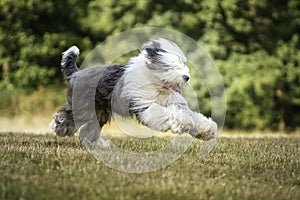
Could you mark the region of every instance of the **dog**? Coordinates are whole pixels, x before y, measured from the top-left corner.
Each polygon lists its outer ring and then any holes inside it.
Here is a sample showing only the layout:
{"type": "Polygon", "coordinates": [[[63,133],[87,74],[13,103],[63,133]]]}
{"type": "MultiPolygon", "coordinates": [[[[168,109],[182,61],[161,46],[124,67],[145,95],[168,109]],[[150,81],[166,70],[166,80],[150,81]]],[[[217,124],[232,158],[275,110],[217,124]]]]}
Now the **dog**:
{"type": "Polygon", "coordinates": [[[189,69],[186,64],[187,60],[183,52],[175,43],[163,38],[157,38],[143,45],[138,55],[129,59],[128,63],[124,64],[112,64],[108,65],[91,67],[79,70],[76,64],[76,59],[79,54],[79,50],[75,45],[62,53],[61,68],[65,79],[68,85],[67,102],[54,116],[50,126],[55,133],[59,136],[71,136],[79,130],[79,138],[83,144],[85,140],[91,143],[100,143],[105,146],[109,144],[100,137],[101,128],[111,119],[113,112],[125,117],[134,117],[142,124],[156,131],[164,132],[169,130],[176,134],[188,133],[194,137],[206,141],[217,137],[217,124],[210,118],[206,117],[202,114],[191,110],[188,105],[182,94],[182,88],[190,81],[190,76],[189,69]],[[76,92],[76,97],[78,101],[74,103],[74,92],[76,92]],[[77,117],[78,119],[73,118],[75,113],[77,117]]]}

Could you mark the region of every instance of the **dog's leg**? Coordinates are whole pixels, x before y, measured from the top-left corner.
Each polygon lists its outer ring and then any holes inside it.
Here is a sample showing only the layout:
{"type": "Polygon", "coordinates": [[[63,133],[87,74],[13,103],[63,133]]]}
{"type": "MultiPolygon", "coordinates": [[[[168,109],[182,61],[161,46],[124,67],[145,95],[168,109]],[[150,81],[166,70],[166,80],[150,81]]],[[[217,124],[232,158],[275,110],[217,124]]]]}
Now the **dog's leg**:
{"type": "Polygon", "coordinates": [[[204,116],[200,113],[194,112],[189,109],[187,105],[180,105],[182,104],[177,105],[173,104],[173,105],[167,107],[161,106],[158,104],[153,104],[152,106],[138,114],[138,118],[140,122],[151,128],[155,130],[162,131],[170,130],[174,133],[188,133],[197,138],[205,140],[209,140],[216,137],[217,131],[217,124],[211,119],[204,116]]]}
{"type": "Polygon", "coordinates": [[[95,111],[90,104],[94,104],[92,101],[87,98],[87,95],[82,97],[86,97],[87,101],[84,103],[83,101],[79,101],[80,103],[76,102],[76,106],[73,111],[76,117],[75,120],[76,126],[79,127],[79,138],[81,142],[84,146],[93,146],[95,145],[103,147],[108,147],[109,145],[109,141],[103,138],[100,134],[102,127],[108,119],[108,116],[105,115],[99,111],[97,114],[103,114],[102,117],[96,115],[95,111]],[[99,121],[101,119],[104,121],[99,121]]]}
{"type": "Polygon", "coordinates": [[[100,136],[101,127],[99,126],[98,121],[91,121],[93,122],[89,122],[82,126],[82,127],[79,132],[79,136],[81,143],[85,146],[91,146],[96,145],[102,147],[109,147],[109,140],[107,140],[100,136]]]}
{"type": "Polygon", "coordinates": [[[72,136],[77,130],[74,123],[72,111],[72,108],[67,102],[58,112],[54,114],[53,119],[49,125],[50,127],[57,135],[62,137],[67,136],[72,136]]]}

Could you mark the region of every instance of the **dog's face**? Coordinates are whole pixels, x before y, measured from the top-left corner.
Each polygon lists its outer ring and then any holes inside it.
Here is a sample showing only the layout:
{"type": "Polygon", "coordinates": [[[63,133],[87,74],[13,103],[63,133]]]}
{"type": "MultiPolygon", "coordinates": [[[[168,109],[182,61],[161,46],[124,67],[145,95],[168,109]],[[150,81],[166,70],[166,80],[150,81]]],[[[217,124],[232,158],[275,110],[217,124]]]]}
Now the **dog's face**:
{"type": "Polygon", "coordinates": [[[180,48],[174,43],[170,41],[165,39],[160,38],[149,42],[145,44],[142,48],[141,52],[144,56],[146,58],[147,66],[153,73],[154,76],[160,80],[164,87],[170,88],[175,91],[181,94],[182,89],[183,85],[187,83],[190,78],[189,70],[186,64],[186,58],[184,54],[180,48]]]}

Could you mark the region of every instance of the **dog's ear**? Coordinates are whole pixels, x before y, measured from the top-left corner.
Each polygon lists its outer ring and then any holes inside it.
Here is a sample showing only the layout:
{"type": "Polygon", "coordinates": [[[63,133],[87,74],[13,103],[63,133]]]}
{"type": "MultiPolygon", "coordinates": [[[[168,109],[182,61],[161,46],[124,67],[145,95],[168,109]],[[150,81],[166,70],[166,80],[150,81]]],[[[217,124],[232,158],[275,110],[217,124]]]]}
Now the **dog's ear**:
{"type": "Polygon", "coordinates": [[[161,48],[161,44],[159,43],[158,39],[155,40],[151,41],[145,44],[144,45],[142,49],[143,51],[144,49],[147,54],[147,56],[153,59],[157,58],[159,56],[160,52],[167,52],[161,48]]]}
{"type": "Polygon", "coordinates": [[[160,54],[162,52],[166,52],[166,51],[160,48],[149,46],[147,46],[143,48],[147,53],[148,56],[153,59],[157,58],[160,54]]]}
{"type": "Polygon", "coordinates": [[[152,58],[157,57],[159,52],[159,49],[151,47],[147,46],[149,47],[146,47],[144,48],[147,53],[148,56],[152,58]]]}

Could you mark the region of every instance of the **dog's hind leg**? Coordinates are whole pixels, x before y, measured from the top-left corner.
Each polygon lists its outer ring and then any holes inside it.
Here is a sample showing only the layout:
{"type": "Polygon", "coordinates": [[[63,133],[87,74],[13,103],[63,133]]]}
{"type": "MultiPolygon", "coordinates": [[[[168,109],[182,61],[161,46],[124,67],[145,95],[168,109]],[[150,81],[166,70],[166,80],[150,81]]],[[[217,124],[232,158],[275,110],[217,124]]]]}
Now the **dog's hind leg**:
{"type": "Polygon", "coordinates": [[[100,136],[100,132],[102,127],[99,126],[98,121],[94,120],[96,121],[92,121],[85,124],[81,127],[79,132],[79,136],[81,143],[85,146],[91,146],[96,145],[102,147],[108,147],[109,145],[109,140],[107,140],[100,136]]]}
{"type": "Polygon", "coordinates": [[[74,123],[72,111],[72,108],[67,102],[58,112],[54,114],[53,119],[50,124],[49,126],[57,135],[62,137],[67,136],[72,136],[77,130],[74,123]]]}

